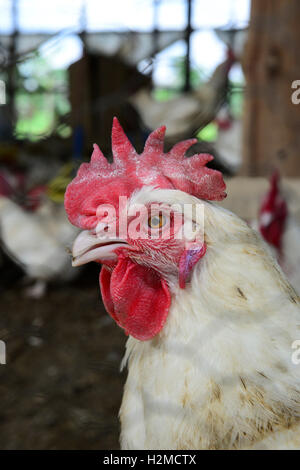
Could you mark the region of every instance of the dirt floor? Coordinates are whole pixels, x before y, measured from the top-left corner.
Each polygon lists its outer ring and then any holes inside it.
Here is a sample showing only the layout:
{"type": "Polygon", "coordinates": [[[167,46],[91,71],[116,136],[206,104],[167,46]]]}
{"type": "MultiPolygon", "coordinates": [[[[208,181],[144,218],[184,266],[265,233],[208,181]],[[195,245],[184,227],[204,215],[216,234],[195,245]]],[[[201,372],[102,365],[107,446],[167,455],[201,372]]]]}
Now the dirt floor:
{"type": "Polygon", "coordinates": [[[51,287],[48,292],[42,299],[36,300],[26,298],[20,286],[1,292],[0,305],[0,339],[5,341],[7,350],[7,364],[0,367],[0,449],[118,449],[119,424],[118,413],[126,373],[119,374],[119,366],[124,350],[126,338],[121,329],[116,326],[105,311],[100,299],[96,270],[93,276],[89,274],[87,279],[79,281],[74,285],[51,287]]]}

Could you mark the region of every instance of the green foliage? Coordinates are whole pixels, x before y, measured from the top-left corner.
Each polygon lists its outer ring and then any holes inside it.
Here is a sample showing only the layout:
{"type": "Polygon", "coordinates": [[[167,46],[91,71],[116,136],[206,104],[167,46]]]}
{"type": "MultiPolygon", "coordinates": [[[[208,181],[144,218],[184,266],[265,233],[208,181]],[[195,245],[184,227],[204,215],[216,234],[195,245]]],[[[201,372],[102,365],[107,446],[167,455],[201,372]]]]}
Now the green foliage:
{"type": "Polygon", "coordinates": [[[218,127],[216,123],[212,122],[206,126],[198,133],[196,137],[201,140],[209,142],[215,142],[217,138],[218,134],[218,127]]]}
{"type": "MultiPolygon", "coordinates": [[[[46,136],[55,131],[61,117],[70,111],[70,105],[67,95],[67,70],[62,70],[52,69],[44,58],[37,55],[35,57],[28,60],[17,67],[17,90],[16,94],[17,120],[15,132],[17,138],[27,138],[31,140],[38,140],[42,137],[46,136]]],[[[69,136],[69,132],[58,132],[62,137],[69,136]]]]}
{"type": "Polygon", "coordinates": [[[233,91],[230,95],[230,107],[232,114],[235,118],[241,118],[244,102],[244,92],[241,84],[236,83],[231,85],[233,85],[233,91]]]}
{"type": "Polygon", "coordinates": [[[157,88],[153,90],[153,95],[156,100],[159,101],[164,102],[162,101],[167,101],[177,96],[178,96],[178,92],[177,92],[174,90],[163,88],[157,88]]]}

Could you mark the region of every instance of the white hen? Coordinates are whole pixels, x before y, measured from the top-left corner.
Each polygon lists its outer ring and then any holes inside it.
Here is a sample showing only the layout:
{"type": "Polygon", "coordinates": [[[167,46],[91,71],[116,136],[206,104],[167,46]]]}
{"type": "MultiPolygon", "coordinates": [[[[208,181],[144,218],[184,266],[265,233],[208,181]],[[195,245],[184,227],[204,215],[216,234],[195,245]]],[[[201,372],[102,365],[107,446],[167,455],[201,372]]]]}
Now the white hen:
{"type": "MultiPolygon", "coordinates": [[[[278,265],[258,235],[236,216],[213,204],[205,202],[205,239],[208,247],[206,255],[196,266],[190,284],[184,291],[175,287],[172,293],[173,299],[166,326],[152,341],[141,342],[132,337],[128,339],[123,366],[128,365],[128,374],[120,416],[122,425],[121,444],[124,449],[189,449],[300,448],[300,365],[295,365],[292,360],[294,340],[300,339],[300,313],[299,300],[278,265]]],[[[194,198],[178,191],[155,191],[150,195],[142,191],[136,197],[135,201],[147,203],[151,200],[171,204],[175,202],[200,203],[194,198]]]]}
{"type": "Polygon", "coordinates": [[[1,243],[4,249],[18,264],[22,266],[28,277],[40,282],[37,286],[36,294],[43,293],[44,289],[44,283],[53,280],[70,280],[74,275],[74,271],[70,267],[70,256],[66,251],[66,247],[71,244],[76,235],[77,231],[67,220],[63,207],[53,203],[49,200],[44,201],[38,209],[34,212],[30,212],[25,210],[10,199],[5,197],[0,197],[0,235],[1,243]]]}
{"type": "Polygon", "coordinates": [[[131,103],[135,106],[142,118],[145,125],[150,129],[155,129],[163,123],[167,126],[167,139],[182,138],[193,133],[203,127],[214,119],[217,111],[224,100],[226,95],[228,79],[228,74],[233,63],[234,59],[230,52],[229,57],[222,63],[218,65],[211,78],[196,89],[165,102],[156,101],[152,96],[149,90],[142,89],[135,94],[131,99],[131,103]]]}

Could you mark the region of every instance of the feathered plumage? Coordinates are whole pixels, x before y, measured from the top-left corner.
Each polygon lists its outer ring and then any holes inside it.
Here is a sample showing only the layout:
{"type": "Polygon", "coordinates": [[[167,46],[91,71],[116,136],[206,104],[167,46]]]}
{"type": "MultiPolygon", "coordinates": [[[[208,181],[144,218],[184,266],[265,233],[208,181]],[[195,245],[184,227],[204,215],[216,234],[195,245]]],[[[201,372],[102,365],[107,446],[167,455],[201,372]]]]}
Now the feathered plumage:
{"type": "MultiPolygon", "coordinates": [[[[73,246],[74,266],[93,260],[103,263],[100,280],[103,299],[108,312],[129,335],[123,365],[128,365],[128,374],[120,415],[122,428],[121,445],[123,449],[177,449],[300,448],[300,367],[292,362],[292,343],[300,337],[300,312],[299,299],[268,248],[259,235],[238,217],[210,201],[225,195],[219,172],[211,173],[202,165],[193,168],[186,159],[184,165],[192,170],[189,174],[165,182],[168,160],[163,151],[163,137],[161,129],[152,134],[142,157],[133,153],[116,120],[113,129],[113,145],[122,151],[109,171],[104,159],[94,154],[90,166],[83,166],[67,190],[65,204],[70,220],[86,230],[80,234],[73,246]],[[128,220],[137,207],[145,207],[147,211],[138,218],[142,237],[135,239],[128,228],[125,238],[113,237],[108,233],[116,217],[101,217],[96,204],[112,202],[124,192],[128,198],[128,220]],[[194,229],[192,238],[176,238],[178,232],[191,222],[194,229]],[[129,159],[136,169],[135,178],[125,179],[129,159]],[[156,150],[160,155],[159,165],[151,157],[156,150]],[[152,204],[159,204],[159,211],[152,217],[152,204]],[[189,215],[185,213],[186,204],[192,209],[189,215]],[[209,187],[209,192],[201,194],[201,188],[209,187]],[[112,171],[115,187],[110,186],[112,171]],[[163,236],[170,225],[171,230],[168,236],[163,236]],[[194,183],[200,177],[196,193],[194,183]],[[155,165],[148,168],[147,161],[155,165]]],[[[204,161],[203,157],[195,156],[191,160],[204,161]]]]}

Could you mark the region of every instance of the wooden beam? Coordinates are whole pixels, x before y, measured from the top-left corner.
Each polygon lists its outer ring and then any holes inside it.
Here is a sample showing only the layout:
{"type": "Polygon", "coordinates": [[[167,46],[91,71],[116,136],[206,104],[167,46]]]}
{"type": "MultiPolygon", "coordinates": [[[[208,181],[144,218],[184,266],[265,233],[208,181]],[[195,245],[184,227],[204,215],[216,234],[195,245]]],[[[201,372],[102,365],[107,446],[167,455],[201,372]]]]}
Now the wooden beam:
{"type": "Polygon", "coordinates": [[[299,23],[300,11],[300,0],[252,0],[251,15],[248,41],[246,46],[243,64],[247,83],[245,102],[244,141],[244,157],[243,174],[253,176],[268,176],[273,169],[278,168],[283,176],[300,177],[300,105],[292,103],[292,83],[296,80],[300,80],[300,59],[299,55],[300,33],[299,23]]]}

